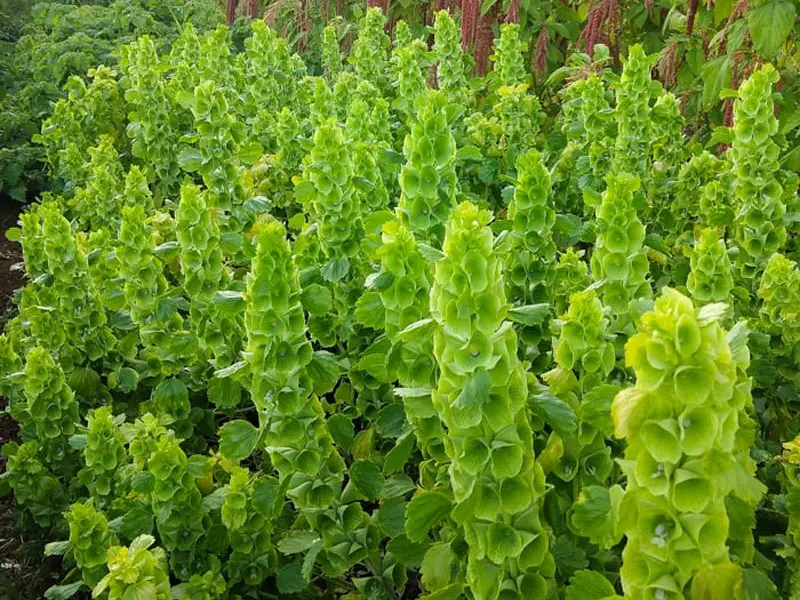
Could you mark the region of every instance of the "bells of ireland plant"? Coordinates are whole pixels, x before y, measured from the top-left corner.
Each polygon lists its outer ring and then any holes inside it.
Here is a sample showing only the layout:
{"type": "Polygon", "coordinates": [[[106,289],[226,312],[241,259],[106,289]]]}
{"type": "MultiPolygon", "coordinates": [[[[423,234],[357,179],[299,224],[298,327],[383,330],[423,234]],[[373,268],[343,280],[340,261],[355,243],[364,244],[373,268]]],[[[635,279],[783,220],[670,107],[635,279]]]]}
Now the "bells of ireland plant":
{"type": "Polygon", "coordinates": [[[447,429],[445,448],[451,461],[450,476],[456,505],[451,516],[462,527],[469,547],[467,582],[477,600],[546,598],[555,566],[539,511],[544,492],[544,476],[534,457],[530,419],[527,407],[527,382],[525,370],[517,357],[517,339],[510,322],[505,320],[507,308],[503,275],[503,258],[493,248],[494,239],[489,225],[491,214],[466,201],[455,208],[449,220],[443,248],[445,257],[436,263],[430,310],[435,321],[434,350],[441,372],[432,401],[447,429]]]}
{"type": "Polygon", "coordinates": [[[630,322],[630,301],[640,298],[649,298],[652,293],[647,278],[649,267],[647,255],[643,248],[645,229],[637,214],[636,202],[640,189],[639,179],[631,175],[608,175],[606,190],[596,211],[597,227],[597,241],[591,257],[591,271],[596,281],[603,280],[602,297],[604,305],[609,306],[621,327],[630,322]]]}
{"type": "MultiPolygon", "coordinates": [[[[589,168],[585,183],[581,186],[584,191],[584,203],[590,208],[600,201],[600,195],[605,185],[603,180],[610,169],[610,157],[612,153],[614,142],[612,126],[613,109],[611,107],[603,80],[596,74],[591,73],[587,78],[577,82],[570,87],[575,88],[575,95],[579,98],[580,106],[580,117],[583,123],[582,141],[588,158],[589,168]]],[[[579,161],[578,166],[582,166],[579,161]]]]}
{"type": "Polygon", "coordinates": [[[687,287],[695,303],[699,306],[714,302],[723,302],[729,299],[734,284],[733,280],[731,263],[725,243],[716,230],[712,229],[705,229],[700,231],[693,249],[689,251],[691,271],[687,280],[687,287]]]}
{"type": "Polygon", "coordinates": [[[800,320],[797,316],[800,312],[800,270],[795,262],[780,254],[774,254],[768,262],[758,289],[758,296],[762,301],[760,312],[760,329],[774,337],[778,341],[772,345],[776,353],[789,359],[796,365],[800,365],[800,320]]]}
{"type": "Polygon", "coordinates": [[[333,443],[323,408],[313,391],[313,383],[306,368],[312,358],[312,348],[306,333],[298,275],[283,225],[276,221],[260,223],[257,251],[246,291],[248,344],[248,358],[253,376],[251,395],[258,411],[266,451],[287,488],[287,494],[301,512],[321,541],[318,560],[330,573],[340,573],[366,557],[366,515],[357,502],[345,503],[341,494],[345,465],[333,443]]]}
{"type": "Polygon", "coordinates": [[[87,421],[86,438],[86,445],[83,450],[86,467],[78,475],[81,482],[88,487],[93,494],[99,497],[108,496],[113,491],[114,477],[118,469],[124,466],[127,461],[122,434],[114,419],[112,412],[108,407],[104,406],[90,411],[87,421]]]}
{"type": "Polygon", "coordinates": [[[421,240],[434,242],[438,246],[443,238],[446,219],[456,202],[457,180],[455,165],[456,144],[448,124],[447,109],[447,99],[443,91],[431,90],[418,103],[417,120],[406,137],[403,146],[406,162],[401,170],[399,180],[402,193],[398,205],[398,211],[404,224],[421,240]]]}
{"type": "Polygon", "coordinates": [[[109,549],[119,544],[117,537],[111,530],[105,515],[94,507],[91,502],[73,504],[65,515],[69,526],[69,541],[76,563],[81,570],[83,582],[90,586],[94,586],[107,574],[106,557],[109,549]]]}
{"type": "Polygon", "coordinates": [[[742,575],[734,561],[748,561],[746,540],[738,532],[749,529],[753,512],[766,488],[754,478],[755,465],[749,455],[754,430],[749,378],[744,374],[749,362],[746,328],[740,323],[727,334],[717,320],[725,315],[724,305],[712,304],[696,310],[691,300],[672,288],[665,288],[653,311],[642,315],[635,335],[625,344],[626,363],[635,373],[636,385],[617,394],[612,406],[615,434],[627,444],[620,466],[627,477],[627,487],[620,508],[620,525],[627,538],[620,575],[626,598],[634,600],[655,598],[690,599],[692,586],[702,587],[710,576],[718,580],[742,575]],[[727,513],[728,499],[741,503],[745,510],[727,513]]]}
{"type": "Polygon", "coordinates": [[[365,15],[360,21],[358,36],[353,43],[350,60],[353,65],[355,73],[359,79],[367,81],[378,88],[385,88],[385,83],[388,60],[387,54],[391,41],[389,37],[384,31],[386,20],[382,10],[376,7],[367,8],[365,15]]]}
{"type": "Polygon", "coordinates": [[[460,29],[448,11],[440,11],[436,13],[433,30],[434,34],[433,57],[437,64],[436,77],[437,86],[453,103],[466,102],[469,92],[469,86],[467,80],[466,57],[462,50],[460,29]]]}
{"type": "Polygon", "coordinates": [[[787,234],[783,221],[786,210],[783,187],[778,177],[780,169],[779,154],[781,149],[775,139],[778,133],[778,122],[775,116],[772,88],[779,78],[777,71],[769,63],[752,74],[740,87],[734,105],[733,141],[731,145],[731,171],[736,179],[733,188],[735,210],[737,214],[734,226],[735,240],[740,249],[736,261],[743,281],[747,282],[762,272],[770,256],[784,248],[787,234]]]}
{"type": "Polygon", "coordinates": [[[407,25],[402,21],[397,24],[395,34],[397,41],[391,57],[392,84],[397,90],[397,96],[392,104],[403,112],[408,119],[413,119],[418,99],[427,92],[426,73],[426,67],[429,51],[426,44],[421,40],[410,37],[406,43],[400,43],[400,30],[408,31],[407,25]]]}
{"type": "Polygon", "coordinates": [[[528,69],[524,61],[528,50],[528,44],[520,39],[520,26],[516,23],[507,23],[500,26],[500,37],[494,40],[494,53],[491,58],[494,63],[494,72],[498,85],[511,86],[524,83],[527,77],[528,69]]]}
{"type": "MultiPolygon", "coordinates": [[[[606,425],[594,404],[601,396],[606,397],[614,393],[615,387],[606,383],[616,361],[612,337],[608,333],[609,320],[604,313],[603,306],[593,289],[571,295],[568,312],[561,316],[555,323],[560,329],[559,337],[554,341],[554,357],[557,367],[543,375],[552,392],[570,404],[576,414],[581,416],[577,430],[564,440],[564,454],[553,468],[554,474],[563,481],[570,482],[577,477],[582,487],[595,484],[603,484],[611,472],[612,463],[610,449],[606,447],[604,432],[606,425]]],[[[554,444],[560,434],[553,432],[548,445],[554,444]]]]}
{"type": "Polygon", "coordinates": [[[151,535],[141,535],[132,541],[129,547],[112,546],[107,553],[108,572],[93,589],[92,598],[100,598],[107,592],[108,600],[123,600],[140,596],[140,592],[145,592],[154,600],[171,600],[170,585],[166,554],[162,549],[157,547],[152,550],[149,549],[156,541],[151,535]]]}
{"type": "MultiPolygon", "coordinates": [[[[508,209],[508,217],[511,223],[514,250],[508,256],[505,278],[509,299],[515,306],[550,302],[553,284],[555,248],[552,238],[552,228],[555,222],[555,213],[551,204],[551,189],[549,173],[538,151],[533,150],[518,157],[516,164],[517,179],[513,197],[508,209]]],[[[542,341],[547,324],[546,316],[540,323],[526,325],[521,328],[521,336],[528,355],[539,355],[537,345],[542,341]]]]}
{"type": "Polygon", "coordinates": [[[628,172],[646,180],[650,172],[651,114],[650,100],[651,90],[651,61],[640,44],[631,47],[617,87],[615,117],[617,124],[617,136],[614,149],[613,168],[614,173],[628,172]]]}
{"type": "Polygon", "coordinates": [[[429,390],[435,385],[437,370],[431,335],[432,324],[428,318],[430,314],[429,298],[433,275],[430,262],[423,256],[413,235],[398,219],[383,224],[382,244],[378,251],[382,269],[375,278],[372,293],[378,294],[384,310],[385,331],[392,343],[391,361],[398,381],[405,388],[415,388],[415,393],[399,393],[423,455],[441,461],[447,460],[444,448],[444,434],[439,416],[433,407],[429,390]]]}

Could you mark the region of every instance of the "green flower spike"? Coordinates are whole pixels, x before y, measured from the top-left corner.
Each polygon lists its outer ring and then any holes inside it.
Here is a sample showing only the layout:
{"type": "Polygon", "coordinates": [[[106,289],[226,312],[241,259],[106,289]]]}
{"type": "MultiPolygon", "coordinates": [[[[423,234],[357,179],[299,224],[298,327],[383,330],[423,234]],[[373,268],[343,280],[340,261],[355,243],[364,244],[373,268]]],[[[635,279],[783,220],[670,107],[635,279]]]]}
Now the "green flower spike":
{"type": "Polygon", "coordinates": [[[528,70],[525,64],[525,57],[528,51],[527,44],[520,39],[520,25],[515,23],[508,23],[500,26],[500,37],[494,40],[494,53],[491,58],[494,62],[494,70],[495,76],[500,85],[511,86],[526,82],[528,70]]]}
{"type": "MultiPolygon", "coordinates": [[[[381,272],[377,277],[376,282],[382,279],[389,282],[377,292],[384,310],[385,330],[393,345],[392,359],[398,381],[405,388],[429,389],[435,385],[437,369],[429,327],[420,327],[401,334],[407,327],[429,317],[430,312],[429,299],[433,277],[430,262],[423,256],[413,235],[397,220],[384,223],[382,237],[383,244],[377,252],[381,262],[381,272]]],[[[446,458],[444,451],[444,435],[439,417],[432,406],[430,393],[402,399],[405,409],[423,453],[443,462],[446,458]]]]}
{"type": "Polygon", "coordinates": [[[436,263],[434,285],[431,291],[431,312],[435,321],[434,352],[442,372],[432,401],[448,431],[444,446],[452,463],[450,474],[456,504],[452,518],[463,527],[469,548],[467,581],[476,600],[539,598],[546,595],[555,565],[548,549],[548,536],[540,519],[540,505],[544,492],[544,475],[534,459],[530,418],[527,409],[527,378],[516,353],[517,339],[506,317],[502,259],[493,249],[493,236],[489,228],[490,214],[467,202],[456,207],[449,220],[443,250],[446,257],[436,263]]]}
{"type": "Polygon", "coordinates": [[[469,93],[467,78],[466,58],[461,46],[461,35],[459,27],[447,11],[436,12],[433,30],[434,34],[433,57],[437,65],[436,76],[438,89],[442,91],[452,103],[465,102],[469,93]]]}
{"type": "Polygon", "coordinates": [[[319,561],[330,572],[341,572],[366,557],[365,514],[357,503],[344,504],[341,499],[345,465],[331,438],[322,406],[313,392],[313,384],[306,368],[312,357],[311,343],[307,338],[297,273],[283,226],[275,220],[260,224],[259,240],[246,293],[247,310],[248,358],[253,376],[251,395],[259,414],[266,450],[282,481],[287,481],[287,494],[322,540],[319,561]]]}
{"type": "Polygon", "coordinates": [[[652,125],[650,101],[651,87],[651,64],[641,45],[631,46],[617,89],[615,116],[618,131],[614,151],[613,168],[615,173],[630,173],[646,180],[650,170],[649,162],[652,125]]]}
{"type": "Polygon", "coordinates": [[[353,65],[355,74],[359,79],[367,81],[378,89],[385,87],[386,72],[388,65],[387,52],[391,43],[389,36],[384,32],[386,18],[380,8],[372,7],[367,9],[366,13],[359,23],[359,33],[353,44],[350,61],[353,65]]]}
{"type": "Polygon", "coordinates": [[[94,507],[90,502],[83,504],[79,503],[73,504],[66,514],[66,518],[69,525],[69,539],[75,561],[82,572],[82,580],[91,587],[97,584],[107,573],[106,557],[109,549],[119,544],[117,537],[110,529],[105,515],[94,507]]]}
{"type": "Polygon", "coordinates": [[[714,302],[724,302],[728,300],[733,286],[733,279],[731,273],[731,263],[725,243],[720,237],[717,231],[710,229],[705,229],[700,232],[693,249],[690,253],[690,260],[691,272],[688,277],[687,287],[693,299],[698,306],[714,302]]]}
{"type": "Polygon", "coordinates": [[[447,100],[443,92],[431,90],[418,105],[417,120],[406,137],[403,147],[406,163],[400,174],[400,185],[402,192],[398,206],[398,210],[404,224],[422,240],[440,243],[444,233],[445,222],[451,209],[455,205],[458,185],[455,167],[456,144],[448,124],[447,113],[447,100]]]}
{"type": "Polygon", "coordinates": [[[109,549],[107,558],[108,574],[93,588],[92,597],[99,598],[107,591],[109,600],[125,600],[137,596],[143,590],[147,592],[152,600],[171,600],[170,585],[166,554],[161,548],[149,549],[156,541],[151,535],[142,535],[133,540],[129,547],[115,546],[109,549]]]}
{"type": "Polygon", "coordinates": [[[741,251],[736,258],[742,280],[751,280],[763,270],[769,257],[783,248],[787,235],[783,220],[786,210],[783,188],[778,177],[780,169],[779,156],[780,149],[775,139],[778,132],[778,122],[775,116],[772,86],[779,79],[777,71],[768,63],[752,74],[740,87],[734,105],[734,137],[730,152],[731,171],[736,179],[733,190],[737,215],[734,226],[735,239],[741,251]]]}
{"type": "Polygon", "coordinates": [[[596,281],[604,280],[602,291],[603,303],[611,308],[612,312],[620,321],[622,327],[630,317],[629,306],[631,301],[637,298],[648,298],[652,294],[647,278],[650,266],[643,247],[645,228],[639,219],[635,205],[635,195],[639,192],[640,184],[637,178],[627,174],[608,176],[607,188],[596,211],[597,225],[597,240],[591,259],[591,271],[596,281]]]}
{"type": "Polygon", "coordinates": [[[755,465],[749,455],[754,429],[749,379],[745,374],[749,361],[746,330],[741,323],[726,334],[717,321],[722,312],[717,304],[696,310],[689,299],[670,287],[656,301],[654,311],[643,315],[637,332],[626,344],[626,363],[636,374],[636,385],[619,393],[611,406],[616,435],[627,442],[624,459],[619,461],[629,481],[619,512],[622,528],[628,539],[623,555],[621,574],[625,597],[635,600],[657,598],[688,599],[690,587],[709,577],[719,578],[735,577],[739,570],[731,566],[729,556],[746,562],[752,559],[752,535],[732,537],[748,525],[765,489],[754,477],[755,465]],[[725,511],[730,502],[742,504],[742,510],[729,514],[725,511]]]}

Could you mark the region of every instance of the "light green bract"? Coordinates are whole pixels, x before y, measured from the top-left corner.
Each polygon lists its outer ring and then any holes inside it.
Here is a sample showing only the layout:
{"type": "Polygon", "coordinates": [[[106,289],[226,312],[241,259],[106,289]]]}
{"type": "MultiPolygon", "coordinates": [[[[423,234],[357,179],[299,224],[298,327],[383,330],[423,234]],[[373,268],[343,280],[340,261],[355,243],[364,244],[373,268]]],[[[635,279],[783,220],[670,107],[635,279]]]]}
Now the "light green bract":
{"type": "Polygon", "coordinates": [[[726,499],[730,494],[755,508],[765,489],[754,477],[754,465],[749,455],[752,434],[750,381],[744,374],[750,358],[739,326],[726,335],[710,307],[696,310],[689,299],[667,287],[656,301],[654,311],[643,315],[636,334],[626,344],[626,363],[636,373],[636,386],[619,393],[612,408],[616,436],[626,440],[625,458],[619,462],[629,481],[621,510],[622,527],[627,537],[621,574],[625,596],[633,600],[654,598],[687,599],[692,580],[700,570],[711,569],[714,577],[731,577],[728,536],[732,528],[726,509],[726,499]]]}
{"type": "Polygon", "coordinates": [[[490,214],[467,202],[456,207],[450,217],[443,248],[446,257],[436,265],[434,284],[431,293],[431,313],[437,325],[433,350],[442,372],[432,401],[448,431],[444,446],[452,463],[450,474],[456,505],[452,518],[462,526],[469,546],[467,581],[475,597],[480,600],[537,598],[545,596],[554,566],[539,513],[544,483],[543,473],[535,462],[527,406],[527,384],[524,370],[516,355],[517,339],[506,317],[502,258],[492,250],[493,237],[489,227],[490,214]]]}

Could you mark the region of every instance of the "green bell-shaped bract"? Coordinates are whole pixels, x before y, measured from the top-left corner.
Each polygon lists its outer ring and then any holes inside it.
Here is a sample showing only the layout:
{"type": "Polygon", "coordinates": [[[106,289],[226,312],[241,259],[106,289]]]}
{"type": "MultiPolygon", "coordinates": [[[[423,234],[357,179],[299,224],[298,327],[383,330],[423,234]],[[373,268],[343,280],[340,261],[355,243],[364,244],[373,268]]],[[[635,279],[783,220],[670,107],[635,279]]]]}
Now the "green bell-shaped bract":
{"type": "Polygon", "coordinates": [[[253,376],[251,395],[258,411],[265,447],[282,481],[286,482],[289,497],[323,540],[319,562],[331,573],[341,572],[363,559],[367,552],[365,516],[356,503],[344,503],[342,488],[345,466],[328,429],[324,410],[313,391],[313,385],[306,368],[313,358],[311,344],[307,337],[298,275],[284,228],[278,221],[270,220],[259,224],[257,248],[245,295],[248,339],[248,358],[253,376]]]}
{"type": "Polygon", "coordinates": [[[441,371],[437,388],[433,394],[433,405],[447,428],[445,448],[451,462],[450,477],[456,505],[451,517],[461,526],[470,549],[467,564],[467,581],[476,597],[482,600],[512,597],[526,589],[547,589],[542,577],[552,577],[554,565],[540,519],[538,498],[542,497],[544,477],[534,459],[531,432],[527,410],[527,381],[516,355],[516,335],[504,318],[506,313],[501,257],[493,250],[493,236],[488,226],[490,215],[469,202],[455,208],[449,220],[443,248],[445,257],[436,263],[434,283],[431,293],[431,313],[435,321],[434,352],[441,371]],[[486,304],[481,298],[488,293],[499,299],[498,303],[486,304]],[[460,314],[449,307],[456,301],[467,310],[460,314]],[[479,264],[482,275],[472,268],[479,264]]]}
{"type": "Polygon", "coordinates": [[[788,235],[782,220],[787,210],[784,202],[777,141],[778,123],[773,110],[772,86],[780,78],[772,65],[768,64],[757,70],[740,86],[734,106],[733,142],[731,146],[731,174],[735,181],[732,199],[737,214],[733,227],[734,236],[740,251],[736,258],[739,274],[744,284],[761,274],[772,254],[782,251],[788,235]]]}
{"type": "Polygon", "coordinates": [[[656,589],[663,597],[688,597],[692,579],[699,571],[728,562],[728,544],[747,549],[747,540],[739,538],[742,525],[737,522],[736,537],[729,539],[732,532],[727,511],[728,503],[740,505],[743,512],[752,514],[765,488],[755,480],[748,438],[736,436],[740,422],[746,426],[752,406],[745,369],[750,362],[740,324],[728,336],[717,321],[723,312],[695,308],[690,299],[667,287],[656,301],[654,311],[643,315],[636,334],[626,344],[626,362],[636,372],[636,387],[618,394],[612,407],[617,436],[627,439],[626,458],[619,463],[628,477],[625,507],[635,507],[636,515],[622,522],[629,542],[623,554],[622,583],[627,597],[650,598],[656,589]]]}

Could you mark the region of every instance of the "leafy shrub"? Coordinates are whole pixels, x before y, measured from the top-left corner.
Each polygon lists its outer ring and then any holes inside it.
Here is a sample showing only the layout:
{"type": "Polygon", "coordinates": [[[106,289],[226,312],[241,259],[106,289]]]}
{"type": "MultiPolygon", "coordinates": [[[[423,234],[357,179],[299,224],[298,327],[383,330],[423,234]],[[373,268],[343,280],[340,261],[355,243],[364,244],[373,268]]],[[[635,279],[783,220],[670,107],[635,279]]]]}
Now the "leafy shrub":
{"type": "Polygon", "coordinates": [[[89,79],[71,78],[40,133],[49,173],[65,185],[31,206],[8,235],[22,244],[28,281],[17,297],[19,312],[0,337],[0,388],[21,428],[21,442],[6,445],[7,469],[0,478],[53,554],[64,554],[65,581],[48,595],[62,598],[91,587],[96,598],[300,598],[479,600],[650,598],[771,599],[790,589],[797,555],[793,445],[780,461],[781,444],[797,437],[798,296],[796,182],[785,161],[791,148],[775,129],[770,67],[756,70],[737,94],[734,129],[687,139],[677,99],[649,78],[654,59],[634,46],[618,78],[609,52],[573,57],[561,106],[539,100],[528,85],[522,28],[502,27],[494,54],[496,73],[469,81],[457,24],[445,11],[435,18],[432,51],[404,24],[391,50],[379,9],[369,9],[351,53],[342,53],[335,24],[324,33],[326,71],[319,74],[261,21],[237,25],[238,54],[229,30],[185,26],[169,46],[143,35],[120,50],[119,70],[97,67],[89,79]],[[704,149],[723,136],[733,146],[719,157],[704,149]]]}

